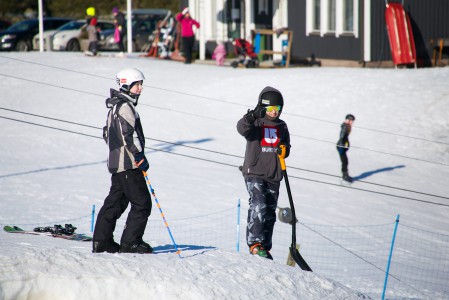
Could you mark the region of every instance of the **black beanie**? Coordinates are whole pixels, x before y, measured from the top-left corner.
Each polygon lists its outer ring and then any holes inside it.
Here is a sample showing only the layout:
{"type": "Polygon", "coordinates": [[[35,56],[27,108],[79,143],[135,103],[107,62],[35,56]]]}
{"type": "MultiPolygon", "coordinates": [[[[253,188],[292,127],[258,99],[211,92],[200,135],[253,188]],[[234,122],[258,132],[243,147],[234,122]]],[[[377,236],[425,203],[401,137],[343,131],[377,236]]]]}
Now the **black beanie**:
{"type": "Polygon", "coordinates": [[[261,95],[261,101],[260,103],[264,106],[275,106],[280,105],[282,108],[284,103],[282,94],[280,92],[274,91],[267,91],[261,95]]]}
{"type": "Polygon", "coordinates": [[[354,121],[355,119],[354,115],[350,114],[346,115],[345,119],[352,120],[354,121]]]}

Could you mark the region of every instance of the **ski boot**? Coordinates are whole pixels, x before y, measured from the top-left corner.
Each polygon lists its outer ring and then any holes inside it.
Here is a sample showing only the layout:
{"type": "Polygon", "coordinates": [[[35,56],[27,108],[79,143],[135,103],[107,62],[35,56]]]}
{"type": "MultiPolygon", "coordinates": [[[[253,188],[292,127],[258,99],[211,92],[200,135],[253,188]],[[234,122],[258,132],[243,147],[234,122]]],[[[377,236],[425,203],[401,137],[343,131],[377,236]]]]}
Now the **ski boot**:
{"type": "Polygon", "coordinates": [[[93,246],[92,253],[100,253],[104,252],[111,253],[115,253],[119,252],[120,248],[120,245],[113,240],[109,241],[95,241],[93,242],[93,246]]]}
{"type": "Polygon", "coordinates": [[[147,243],[143,241],[140,241],[133,244],[130,244],[122,243],[120,247],[120,253],[132,253],[145,254],[149,254],[153,252],[153,248],[147,243]]]}
{"type": "Polygon", "coordinates": [[[353,178],[349,176],[348,172],[343,172],[342,178],[344,182],[345,181],[349,183],[352,183],[353,182],[353,178]]]}
{"type": "Polygon", "coordinates": [[[255,255],[262,256],[260,257],[268,258],[268,254],[264,247],[259,243],[255,243],[257,244],[251,245],[249,251],[250,249],[250,254],[255,255]]]}

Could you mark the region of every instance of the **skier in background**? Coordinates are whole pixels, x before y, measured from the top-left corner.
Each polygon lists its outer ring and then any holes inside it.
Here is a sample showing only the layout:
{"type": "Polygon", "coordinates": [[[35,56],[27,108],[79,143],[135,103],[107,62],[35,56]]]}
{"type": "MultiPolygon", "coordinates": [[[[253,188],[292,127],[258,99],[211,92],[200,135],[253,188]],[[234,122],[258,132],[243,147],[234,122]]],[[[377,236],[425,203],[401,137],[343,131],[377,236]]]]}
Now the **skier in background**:
{"type": "Polygon", "coordinates": [[[345,181],[350,183],[353,182],[353,178],[349,176],[348,171],[348,159],[346,153],[349,149],[350,145],[348,137],[351,131],[353,122],[355,121],[354,115],[350,114],[345,116],[345,120],[341,125],[340,137],[337,143],[337,150],[339,154],[342,165],[342,179],[345,181]]]}
{"type": "Polygon", "coordinates": [[[278,156],[281,152],[280,145],[286,145],[286,158],[289,154],[290,144],[290,137],[286,122],[279,119],[284,103],[283,96],[278,90],[271,87],[265,87],[260,93],[257,105],[254,110],[250,110],[237,122],[237,130],[246,140],[246,151],[242,170],[249,196],[248,223],[246,233],[247,243],[251,254],[272,259],[271,253],[273,229],[276,221],[276,211],[279,194],[280,183],[283,178],[283,174],[278,156]]]}
{"type": "Polygon", "coordinates": [[[151,253],[154,249],[142,240],[152,206],[151,199],[143,172],[148,170],[149,164],[144,154],[145,140],[139,116],[135,109],[142,90],[144,76],[142,72],[133,68],[128,68],[117,73],[116,80],[119,86],[119,91],[110,89],[111,97],[106,100],[106,106],[110,108],[107,119],[107,124],[103,129],[103,136],[109,148],[108,167],[111,177],[111,188],[98,215],[93,236],[93,253],[106,252],[113,253],[117,252],[132,253],[151,253]],[[113,234],[117,221],[126,209],[130,202],[131,207],[121,239],[120,245],[114,241],[113,234]]]}

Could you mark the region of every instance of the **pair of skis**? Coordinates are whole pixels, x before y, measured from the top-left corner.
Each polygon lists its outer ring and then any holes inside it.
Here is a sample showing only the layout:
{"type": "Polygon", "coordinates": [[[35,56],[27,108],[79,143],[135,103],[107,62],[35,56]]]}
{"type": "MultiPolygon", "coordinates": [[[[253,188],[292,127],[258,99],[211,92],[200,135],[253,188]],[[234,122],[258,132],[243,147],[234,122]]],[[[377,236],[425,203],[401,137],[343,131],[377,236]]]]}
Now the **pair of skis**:
{"type": "Polygon", "coordinates": [[[50,237],[66,239],[66,240],[81,241],[92,241],[92,238],[84,234],[82,234],[74,233],[69,235],[67,234],[56,234],[56,233],[40,231],[41,232],[32,231],[28,231],[16,226],[10,226],[8,225],[3,227],[4,231],[10,233],[24,234],[39,235],[50,236],[50,237]]]}

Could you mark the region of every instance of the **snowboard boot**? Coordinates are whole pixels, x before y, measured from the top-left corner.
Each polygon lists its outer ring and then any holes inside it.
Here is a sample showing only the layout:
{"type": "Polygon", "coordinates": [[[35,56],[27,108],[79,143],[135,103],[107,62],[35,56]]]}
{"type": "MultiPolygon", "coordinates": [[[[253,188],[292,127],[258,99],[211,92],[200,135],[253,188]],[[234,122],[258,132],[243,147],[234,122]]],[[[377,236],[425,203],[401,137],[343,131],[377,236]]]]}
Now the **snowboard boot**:
{"type": "Polygon", "coordinates": [[[257,255],[266,258],[268,257],[267,251],[264,248],[260,243],[253,244],[255,245],[250,246],[250,253],[253,255],[257,255]]]}
{"type": "Polygon", "coordinates": [[[347,182],[351,183],[353,182],[353,178],[349,176],[348,172],[343,172],[342,179],[347,182]]]}
{"type": "Polygon", "coordinates": [[[144,242],[144,241],[140,241],[133,244],[130,244],[122,243],[120,247],[120,252],[123,253],[133,253],[144,254],[148,254],[153,252],[153,248],[147,243],[144,242]]]}
{"type": "Polygon", "coordinates": [[[120,248],[120,245],[114,241],[113,240],[111,241],[94,241],[93,244],[93,248],[92,253],[100,253],[104,252],[111,253],[115,253],[119,252],[120,248]]]}

